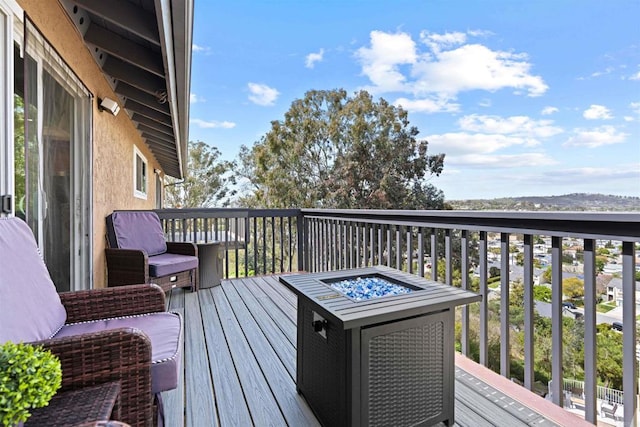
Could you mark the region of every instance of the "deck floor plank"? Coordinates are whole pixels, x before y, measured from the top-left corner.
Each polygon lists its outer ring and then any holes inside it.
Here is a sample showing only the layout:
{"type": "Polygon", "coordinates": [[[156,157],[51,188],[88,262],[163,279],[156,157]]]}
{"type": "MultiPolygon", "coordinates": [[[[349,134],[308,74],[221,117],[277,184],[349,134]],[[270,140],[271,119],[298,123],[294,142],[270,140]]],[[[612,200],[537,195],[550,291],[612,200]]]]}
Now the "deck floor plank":
{"type": "Polygon", "coordinates": [[[285,303],[284,307],[276,302],[265,293],[263,286],[258,286],[255,282],[248,279],[242,279],[243,286],[242,289],[250,292],[266,313],[271,317],[282,333],[295,348],[297,336],[295,321],[290,318],[290,314],[286,313],[289,309],[285,303]]]}
{"type": "MultiPolygon", "coordinates": [[[[248,309],[248,313],[252,316],[256,324],[275,352],[292,379],[295,379],[296,361],[295,351],[291,351],[295,348],[295,343],[292,343],[285,335],[283,331],[270,315],[280,312],[278,308],[273,306],[267,311],[258,301],[253,293],[258,287],[243,281],[233,281],[234,289],[238,294],[248,309]]],[[[243,329],[246,334],[247,329],[243,329]]]]}
{"type": "MultiPolygon", "coordinates": [[[[184,387],[185,381],[185,364],[183,363],[179,372],[178,385],[176,389],[162,393],[163,402],[165,417],[165,425],[170,426],[180,426],[184,425],[185,391],[184,387]]],[[[170,293],[169,292],[167,304],[170,311],[181,313],[184,320],[184,290],[180,289],[170,293]]],[[[184,342],[183,344],[183,356],[185,353],[184,342]]]]}
{"type": "Polygon", "coordinates": [[[286,424],[283,416],[274,397],[269,385],[243,332],[240,324],[233,310],[222,285],[211,289],[218,312],[223,324],[225,334],[234,362],[238,367],[237,371],[252,418],[254,425],[263,426],[281,426],[286,424]]]}
{"type": "MultiPolygon", "coordinates": [[[[297,393],[294,380],[295,372],[288,372],[278,356],[278,352],[267,339],[264,328],[268,325],[268,321],[262,321],[251,313],[245,304],[246,300],[242,299],[233,285],[224,283],[223,288],[250,347],[256,356],[256,359],[287,422],[291,426],[308,426],[319,425],[311,410],[302,396],[297,393]]],[[[294,348],[288,341],[284,339],[282,352],[288,349],[290,353],[295,353],[294,348]]],[[[241,286],[242,282],[235,282],[241,286]]]]}
{"type": "Polygon", "coordinates": [[[254,284],[260,287],[263,292],[285,313],[294,324],[297,320],[296,303],[296,296],[292,293],[286,297],[282,294],[282,291],[290,292],[280,284],[277,280],[267,276],[268,277],[260,277],[255,279],[254,284]],[[283,288],[285,289],[278,289],[278,287],[283,288]],[[293,304],[291,300],[293,297],[293,304]]]}
{"type": "MultiPolygon", "coordinates": [[[[222,426],[283,426],[302,427],[319,425],[304,399],[295,390],[295,344],[297,299],[293,293],[280,283],[277,276],[262,276],[251,278],[224,280],[221,286],[201,290],[196,294],[175,289],[168,297],[169,309],[183,313],[185,321],[185,351],[179,387],[175,390],[163,393],[166,425],[179,427],[222,426]]],[[[456,426],[467,427],[553,425],[547,419],[506,396],[493,393],[494,389],[461,369],[456,368],[455,403],[456,426]]]]}
{"type": "Polygon", "coordinates": [[[206,347],[204,329],[200,308],[199,293],[185,293],[185,323],[184,336],[188,346],[187,350],[184,356],[185,374],[186,378],[185,385],[186,395],[185,399],[186,419],[186,424],[201,427],[218,425],[215,409],[215,398],[209,366],[209,358],[206,347]]]}
{"type": "Polygon", "coordinates": [[[251,425],[252,421],[249,409],[246,402],[231,352],[228,346],[221,321],[210,289],[200,290],[201,308],[204,328],[209,357],[209,366],[213,383],[213,389],[215,393],[220,425],[225,426],[234,426],[251,425]]]}

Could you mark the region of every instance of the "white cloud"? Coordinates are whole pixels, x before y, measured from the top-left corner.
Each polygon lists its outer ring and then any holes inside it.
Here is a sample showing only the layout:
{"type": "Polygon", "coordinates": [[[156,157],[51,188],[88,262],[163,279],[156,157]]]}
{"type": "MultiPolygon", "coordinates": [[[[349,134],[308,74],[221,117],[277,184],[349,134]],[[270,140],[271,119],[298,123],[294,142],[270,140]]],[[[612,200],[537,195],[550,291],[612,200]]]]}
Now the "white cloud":
{"type": "Polygon", "coordinates": [[[263,84],[253,83],[248,83],[248,88],[251,94],[248,96],[249,100],[258,105],[265,106],[270,106],[274,104],[278,97],[280,93],[275,89],[263,84]]]}
{"type": "Polygon", "coordinates": [[[611,67],[607,67],[606,69],[602,71],[598,71],[591,74],[591,77],[597,77],[609,74],[613,72],[615,68],[611,67]]]}
{"type": "Polygon", "coordinates": [[[629,108],[638,116],[640,116],[640,102],[633,102],[629,104],[629,108]]]}
{"type": "Polygon", "coordinates": [[[489,154],[509,147],[523,145],[531,145],[526,139],[518,136],[512,136],[496,134],[490,134],[457,132],[459,133],[449,133],[438,135],[431,135],[426,138],[429,143],[429,147],[436,152],[443,152],[447,154],[447,163],[456,156],[467,155],[472,155],[489,154]]]}
{"type": "Polygon", "coordinates": [[[581,147],[594,148],[602,146],[620,143],[624,142],[628,134],[617,131],[613,126],[602,126],[590,130],[584,129],[575,129],[574,134],[562,145],[566,147],[581,147]]]}
{"type": "Polygon", "coordinates": [[[634,121],[634,118],[631,116],[624,116],[623,118],[626,122],[630,122],[634,121]]]}
{"type": "Polygon", "coordinates": [[[545,106],[541,112],[542,115],[550,115],[555,113],[559,111],[559,109],[555,107],[551,106],[545,106]]]}
{"type": "Polygon", "coordinates": [[[526,90],[529,96],[538,96],[543,94],[548,88],[540,76],[535,76],[529,73],[531,66],[526,60],[526,55],[500,51],[494,51],[482,45],[476,44],[466,44],[455,49],[439,52],[432,58],[425,56],[413,67],[413,73],[417,78],[414,88],[416,92],[433,91],[453,96],[463,91],[484,90],[492,92],[506,88],[512,88],[518,91],[526,90]]]}
{"type": "Polygon", "coordinates": [[[219,128],[230,129],[235,127],[237,123],[226,121],[207,121],[200,119],[190,119],[190,123],[194,124],[201,128],[208,129],[215,128],[219,128]]]}
{"type": "MultiPolygon", "coordinates": [[[[418,38],[422,42],[418,45],[408,33],[389,33],[378,31],[371,31],[369,46],[363,46],[356,51],[355,57],[361,66],[362,74],[370,80],[371,85],[364,88],[375,94],[398,92],[409,94],[414,97],[417,104],[425,104],[424,99],[448,99],[454,101],[458,94],[466,91],[483,90],[492,92],[508,88],[514,89],[514,93],[538,96],[546,92],[548,88],[541,77],[531,74],[531,65],[526,54],[507,51],[495,51],[481,44],[468,43],[468,37],[485,36],[490,33],[477,30],[465,33],[457,32],[438,34],[423,31],[418,38]]],[[[434,110],[430,107],[421,109],[426,112],[451,111],[449,103],[444,103],[445,110],[434,110]]]]}
{"type": "Polygon", "coordinates": [[[321,48],[319,52],[315,53],[311,53],[306,56],[305,65],[308,68],[314,68],[316,62],[322,62],[324,53],[324,49],[321,48]]]}
{"type": "Polygon", "coordinates": [[[530,143],[538,143],[530,138],[547,138],[564,132],[560,127],[553,126],[553,120],[534,120],[526,116],[516,116],[506,117],[472,114],[461,118],[458,122],[461,129],[467,131],[488,133],[491,134],[508,134],[521,136],[529,139],[530,143]]]}
{"type": "Polygon", "coordinates": [[[190,93],[190,103],[199,103],[207,101],[203,98],[194,93],[190,93]]]}
{"type": "Polygon", "coordinates": [[[562,182],[578,182],[587,180],[600,183],[604,180],[624,179],[625,180],[634,179],[637,181],[640,177],[640,163],[635,164],[623,164],[619,165],[615,168],[606,167],[600,168],[589,167],[575,168],[563,168],[559,169],[552,174],[555,181],[562,182]]]}
{"type": "Polygon", "coordinates": [[[418,99],[398,98],[393,104],[396,106],[400,106],[409,112],[422,112],[426,113],[445,112],[458,112],[460,109],[460,104],[452,103],[447,99],[440,98],[426,99],[418,99]]]}
{"type": "Polygon", "coordinates": [[[630,80],[640,80],[640,71],[634,74],[629,77],[630,80]]]}
{"type": "Polygon", "coordinates": [[[486,107],[484,108],[490,107],[492,106],[492,102],[490,99],[484,98],[478,102],[478,105],[481,107],[486,107]]]}
{"type": "Polygon", "coordinates": [[[388,92],[399,91],[403,92],[407,90],[405,86],[406,78],[399,70],[399,66],[405,64],[413,64],[417,60],[416,45],[409,34],[403,33],[390,34],[380,31],[372,31],[370,34],[370,48],[366,47],[362,47],[357,50],[355,55],[362,65],[362,71],[371,81],[375,86],[377,92],[388,92]]]}
{"type": "Polygon", "coordinates": [[[193,52],[202,53],[206,53],[210,51],[210,48],[206,46],[201,46],[194,43],[193,45],[192,43],[192,50],[193,52]]]}
{"type": "Polygon", "coordinates": [[[460,45],[466,42],[467,38],[467,34],[460,32],[456,32],[441,34],[435,34],[424,31],[420,33],[420,38],[423,43],[430,47],[433,52],[440,52],[442,49],[449,48],[460,45]]]}
{"type": "Polygon", "coordinates": [[[583,118],[590,120],[599,120],[612,119],[613,117],[609,109],[605,106],[592,104],[588,109],[583,112],[583,118]]]}
{"type": "MultiPolygon", "coordinates": [[[[473,168],[475,167],[484,169],[487,168],[494,169],[499,168],[504,169],[508,169],[520,167],[539,167],[557,164],[557,161],[542,153],[522,153],[518,154],[488,155],[479,154],[467,155],[456,157],[451,163],[458,165],[463,165],[467,168],[473,168]]],[[[449,156],[446,160],[449,161],[449,156]]]]}

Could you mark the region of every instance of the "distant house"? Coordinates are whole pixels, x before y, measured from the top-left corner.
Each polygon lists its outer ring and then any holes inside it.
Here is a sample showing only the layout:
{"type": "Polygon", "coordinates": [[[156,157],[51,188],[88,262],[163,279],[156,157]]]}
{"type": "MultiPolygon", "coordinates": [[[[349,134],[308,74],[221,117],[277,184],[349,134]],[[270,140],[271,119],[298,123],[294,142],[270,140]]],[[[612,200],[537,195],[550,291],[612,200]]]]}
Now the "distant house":
{"type": "Polygon", "coordinates": [[[164,176],[182,178],[186,170],[193,15],[193,0],[137,1],[0,0],[0,216],[15,215],[25,219],[33,231],[58,290],[72,290],[105,286],[105,216],[117,209],[152,209],[160,206],[164,176]]]}

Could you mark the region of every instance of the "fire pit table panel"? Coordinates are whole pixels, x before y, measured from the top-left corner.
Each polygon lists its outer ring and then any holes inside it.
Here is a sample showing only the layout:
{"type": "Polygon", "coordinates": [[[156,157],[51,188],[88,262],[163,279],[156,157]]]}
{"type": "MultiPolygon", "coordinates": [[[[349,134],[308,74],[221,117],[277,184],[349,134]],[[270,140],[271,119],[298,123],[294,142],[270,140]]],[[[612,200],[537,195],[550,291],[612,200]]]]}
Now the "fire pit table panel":
{"type": "Polygon", "coordinates": [[[442,421],[452,426],[454,420],[453,313],[455,306],[481,300],[479,295],[382,266],[333,272],[282,276],[279,280],[298,295],[297,389],[306,399],[320,421],[326,426],[431,425],[442,421]],[[378,277],[411,289],[407,293],[357,301],[330,287],[333,282],[360,277],[378,277]]]}

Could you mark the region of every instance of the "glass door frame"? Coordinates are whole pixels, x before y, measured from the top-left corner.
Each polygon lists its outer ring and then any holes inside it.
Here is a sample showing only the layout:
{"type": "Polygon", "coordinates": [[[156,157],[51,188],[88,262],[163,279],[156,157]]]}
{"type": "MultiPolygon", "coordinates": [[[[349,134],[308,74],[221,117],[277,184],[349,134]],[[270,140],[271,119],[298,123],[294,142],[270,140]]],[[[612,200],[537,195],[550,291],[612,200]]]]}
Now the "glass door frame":
{"type": "Polygon", "coordinates": [[[15,203],[15,198],[13,177],[14,171],[13,141],[14,137],[13,117],[14,111],[13,92],[14,76],[13,71],[14,63],[13,59],[14,25],[15,18],[22,15],[21,9],[13,0],[0,0],[0,198],[0,217],[13,215],[15,203]],[[8,196],[12,199],[4,199],[8,196]]]}

